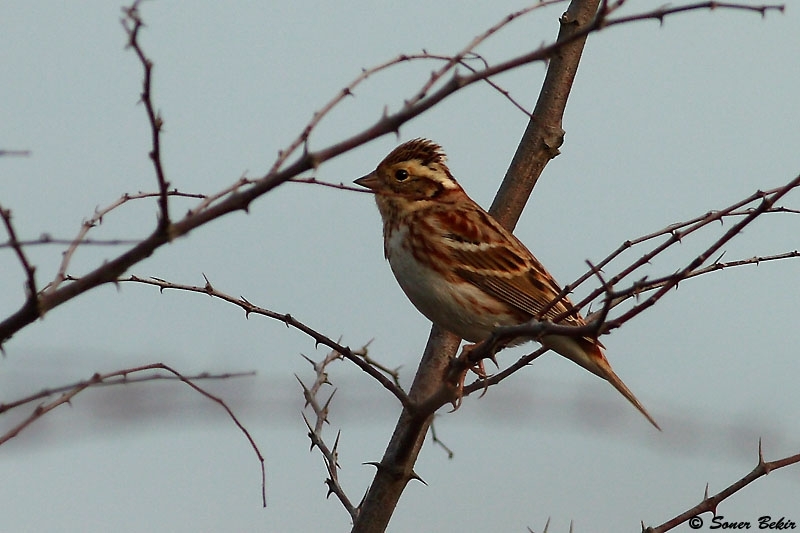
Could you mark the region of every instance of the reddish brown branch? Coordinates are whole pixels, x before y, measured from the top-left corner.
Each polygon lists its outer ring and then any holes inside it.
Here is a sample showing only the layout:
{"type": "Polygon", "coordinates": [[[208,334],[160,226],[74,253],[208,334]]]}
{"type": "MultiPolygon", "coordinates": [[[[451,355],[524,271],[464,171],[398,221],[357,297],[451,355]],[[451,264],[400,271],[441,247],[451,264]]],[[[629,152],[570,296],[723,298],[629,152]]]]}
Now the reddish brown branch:
{"type": "MultiPolygon", "coordinates": [[[[23,309],[29,309],[38,314],[38,305],[37,288],[35,278],[35,268],[29,261],[18,238],[11,220],[11,211],[0,206],[0,216],[6,228],[9,238],[8,244],[14,251],[25,273],[26,279],[26,302],[23,309]]],[[[0,350],[2,347],[2,343],[0,343],[0,350]]]]}
{"type": "Polygon", "coordinates": [[[603,331],[609,331],[623,324],[654,304],[681,281],[687,278],[692,272],[703,264],[723,246],[733,238],[742,232],[744,228],[769,209],[781,198],[800,185],[800,174],[783,187],[771,194],[763,194],[762,200],[759,206],[737,223],[721,237],[700,254],[685,267],[679,271],[650,297],[619,317],[606,323],[603,331]]]}
{"type": "Polygon", "coordinates": [[[243,297],[237,298],[217,290],[211,284],[206,277],[206,283],[203,287],[175,283],[156,278],[140,278],[136,276],[131,276],[127,278],[116,280],[120,282],[130,282],[144,284],[159,287],[162,292],[167,289],[179,290],[209,295],[235,305],[244,310],[247,316],[251,314],[259,315],[278,320],[310,336],[316,343],[326,346],[339,353],[349,361],[355,364],[362,370],[373,378],[389,391],[406,407],[411,407],[411,402],[408,396],[396,382],[396,376],[392,375],[392,379],[388,378],[382,370],[348,347],[344,346],[296,319],[292,315],[273,311],[253,304],[243,297]]]}
{"type": "MultiPolygon", "coordinates": [[[[90,230],[103,223],[103,218],[113,211],[131,201],[162,196],[160,192],[155,193],[149,192],[140,192],[133,194],[125,193],[114,202],[103,208],[96,208],[93,216],[83,222],[77,236],[70,242],[68,247],[62,255],[62,259],[55,277],[42,291],[47,294],[54,293],[67,278],[67,270],[78,247],[86,242],[86,236],[90,230]]],[[[185,198],[196,198],[205,199],[206,195],[195,193],[185,193],[174,189],[166,192],[167,196],[175,196],[185,198]]],[[[144,243],[142,239],[132,242],[138,245],[144,243]]]]}
{"type": "Polygon", "coordinates": [[[702,501],[690,509],[659,526],[643,528],[643,533],[661,533],[672,530],[676,527],[705,512],[711,512],[715,514],[719,504],[757,479],[768,474],[772,471],[795,464],[800,463],[800,453],[771,462],[765,462],[763,457],[761,440],[759,438],[758,455],[758,461],[756,466],[752,471],[736,482],[727,487],[713,496],[709,496],[707,487],[702,501]]]}

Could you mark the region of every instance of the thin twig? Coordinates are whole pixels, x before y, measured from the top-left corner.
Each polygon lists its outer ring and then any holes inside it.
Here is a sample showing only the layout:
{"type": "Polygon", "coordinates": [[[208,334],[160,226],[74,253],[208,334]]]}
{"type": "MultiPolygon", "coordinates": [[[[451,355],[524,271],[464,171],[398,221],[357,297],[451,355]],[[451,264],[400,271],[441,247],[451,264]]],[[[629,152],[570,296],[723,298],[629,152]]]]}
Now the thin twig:
{"type": "Polygon", "coordinates": [[[661,533],[671,530],[680,525],[705,512],[711,512],[715,515],[719,504],[757,479],[768,474],[772,471],[795,464],[800,463],[800,453],[770,462],[764,462],[761,439],[759,439],[758,450],[758,459],[756,467],[749,473],[739,480],[712,496],[708,496],[708,486],[706,486],[704,497],[700,503],[670,520],[656,527],[643,528],[643,533],[661,533]]]}
{"type": "MultiPolygon", "coordinates": [[[[75,243],[74,239],[58,238],[45,234],[36,239],[22,239],[17,242],[23,248],[35,246],[54,245],[71,245],[75,243]]],[[[141,243],[143,239],[84,239],[79,242],[78,245],[97,246],[111,246],[132,245],[141,243]]],[[[9,241],[5,242],[0,242],[0,249],[9,248],[13,248],[12,242],[9,241]]]]}
{"type": "MultiPolygon", "coordinates": [[[[49,397],[55,394],[68,392],[74,389],[88,386],[94,388],[140,383],[151,381],[178,380],[177,376],[172,375],[156,374],[142,376],[128,377],[132,373],[137,373],[143,369],[137,368],[120,371],[117,377],[108,377],[102,381],[82,380],[70,384],[44,389],[39,392],[8,402],[0,403],[0,415],[20,406],[49,397]]],[[[185,377],[189,381],[209,380],[221,380],[245,377],[252,377],[256,375],[255,371],[248,371],[244,372],[231,372],[215,374],[205,372],[185,377]]]]}
{"type": "MultiPolygon", "coordinates": [[[[0,445],[15,437],[22,431],[49,412],[62,405],[70,403],[73,398],[86,389],[99,385],[108,380],[114,380],[113,384],[124,384],[132,382],[126,380],[128,375],[150,371],[161,370],[169,373],[202,395],[220,405],[247,439],[256,455],[260,463],[262,482],[262,502],[266,508],[266,484],[265,461],[257,445],[247,429],[239,420],[224,400],[210,393],[193,382],[193,378],[187,377],[171,367],[162,363],[154,363],[146,365],[120,370],[104,374],[96,373],[90,378],[78,383],[61,393],[59,397],[51,401],[40,404],[32,411],[30,415],[13,427],[0,437],[0,445]]],[[[140,379],[141,382],[148,379],[140,379]]]]}
{"type": "Polygon", "coordinates": [[[161,147],[160,136],[163,126],[163,119],[160,113],[155,110],[152,95],[152,75],[153,63],[145,54],[138,39],[139,32],[144,25],[138,10],[141,0],[135,0],[131,6],[123,9],[124,17],[121,22],[128,35],[128,47],[132,48],[142,64],[143,74],[141,101],[145,106],[151,130],[152,146],[149,156],[153,164],[157,180],[159,192],[159,206],[160,212],[158,230],[166,234],[170,225],[170,221],[168,197],[169,183],[166,179],[161,159],[161,147]]]}
{"type": "Polygon", "coordinates": [[[11,220],[11,211],[0,206],[0,214],[9,236],[9,245],[14,251],[25,273],[26,279],[26,305],[36,308],[38,308],[37,288],[35,278],[35,267],[31,264],[26,255],[18,238],[11,220]]]}
{"type": "Polygon", "coordinates": [[[340,467],[338,463],[338,447],[341,431],[338,432],[333,446],[329,447],[325,442],[322,433],[323,425],[329,423],[328,417],[330,404],[337,389],[334,389],[322,405],[318,399],[322,386],[330,384],[326,370],[329,364],[342,358],[342,354],[333,349],[322,361],[316,362],[304,356],[305,359],[311,363],[315,373],[315,379],[312,385],[308,387],[296,374],[295,376],[302,388],[305,400],[305,407],[311,407],[315,418],[313,426],[304,412],[302,415],[303,419],[309,431],[308,435],[311,442],[311,449],[318,448],[322,454],[328,475],[326,482],[328,489],[327,497],[334,494],[355,522],[358,515],[358,510],[349,499],[339,481],[338,472],[340,467]]]}
{"type": "Polygon", "coordinates": [[[206,283],[203,287],[175,283],[157,278],[140,278],[135,276],[116,280],[122,283],[127,282],[144,284],[159,287],[162,292],[167,289],[171,289],[205,294],[225,301],[235,305],[244,310],[247,317],[251,314],[259,315],[278,320],[308,335],[318,344],[324,345],[338,352],[345,358],[355,364],[393,394],[401,403],[405,407],[411,407],[411,402],[406,393],[392,380],[386,377],[382,371],[349,348],[344,346],[305,324],[299,321],[289,314],[279,313],[253,304],[243,297],[237,298],[215,289],[206,277],[206,283]]]}
{"type": "MultiPolygon", "coordinates": [[[[106,207],[96,208],[93,216],[83,222],[77,236],[69,242],[69,247],[62,253],[62,259],[55,277],[43,290],[43,294],[53,294],[67,278],[67,270],[76,251],[86,240],[85,236],[89,231],[103,222],[103,218],[111,212],[130,201],[156,197],[160,197],[161,192],[139,192],[134,194],[126,193],[106,207]]],[[[175,189],[166,192],[168,196],[174,196],[186,198],[205,198],[205,195],[196,193],[186,193],[175,189]]],[[[137,244],[142,244],[143,240],[132,241],[137,244]]]]}

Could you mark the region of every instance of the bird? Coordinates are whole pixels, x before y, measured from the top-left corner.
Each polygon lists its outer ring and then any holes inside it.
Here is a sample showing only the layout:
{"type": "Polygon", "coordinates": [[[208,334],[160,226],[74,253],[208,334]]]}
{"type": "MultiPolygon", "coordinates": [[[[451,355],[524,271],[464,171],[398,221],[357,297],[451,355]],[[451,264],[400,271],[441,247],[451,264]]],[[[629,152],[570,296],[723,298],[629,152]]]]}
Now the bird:
{"type": "MultiPolygon", "coordinates": [[[[574,307],[554,278],[520,240],[469,197],[453,176],[446,163],[447,158],[441,146],[428,139],[418,138],[403,143],[390,152],[372,172],[353,182],[373,192],[382,219],[384,254],[400,287],[414,306],[433,323],[471,343],[478,343],[488,338],[498,327],[522,324],[531,320],[558,320],[561,325],[584,326],[587,322],[574,307]]],[[[604,347],[597,338],[547,334],[536,340],[543,345],[607,381],[658,429],[658,424],[614,371],[604,354],[604,347]]],[[[510,344],[518,344],[529,339],[517,339],[510,344]]]]}

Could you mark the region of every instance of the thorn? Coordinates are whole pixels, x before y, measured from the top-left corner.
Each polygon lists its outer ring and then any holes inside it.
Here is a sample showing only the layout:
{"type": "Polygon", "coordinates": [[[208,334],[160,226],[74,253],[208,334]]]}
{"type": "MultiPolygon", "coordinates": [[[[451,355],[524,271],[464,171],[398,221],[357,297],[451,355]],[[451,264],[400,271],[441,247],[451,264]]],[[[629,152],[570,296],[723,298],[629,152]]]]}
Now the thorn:
{"type": "Polygon", "coordinates": [[[368,462],[361,463],[364,465],[374,466],[377,470],[380,470],[382,467],[379,462],[370,461],[368,462]]]}
{"type": "Polygon", "coordinates": [[[337,430],[337,434],[332,450],[335,453],[338,448],[338,446],[340,438],[341,432],[341,428],[338,432],[337,430]]]}
{"type": "Polygon", "coordinates": [[[315,371],[317,366],[316,362],[305,355],[304,354],[300,354],[301,358],[302,357],[311,364],[315,371]]]}
{"type": "Polygon", "coordinates": [[[330,403],[338,389],[334,389],[325,403],[323,407],[323,412],[327,413],[330,403]]]}
{"type": "Polygon", "coordinates": [[[409,481],[412,480],[416,480],[420,481],[423,485],[428,486],[428,485],[417,473],[412,470],[411,474],[409,477],[409,481]]]}
{"type": "Polygon", "coordinates": [[[706,486],[705,487],[703,500],[708,500],[709,496],[708,491],[709,487],[709,483],[707,482],[706,486]]]}

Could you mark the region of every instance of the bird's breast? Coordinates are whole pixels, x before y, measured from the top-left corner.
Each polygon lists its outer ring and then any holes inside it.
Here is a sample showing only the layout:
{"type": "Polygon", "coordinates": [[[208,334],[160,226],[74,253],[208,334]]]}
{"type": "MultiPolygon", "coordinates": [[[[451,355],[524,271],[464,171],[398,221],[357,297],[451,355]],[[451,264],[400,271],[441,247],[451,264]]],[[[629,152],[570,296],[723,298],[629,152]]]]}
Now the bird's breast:
{"type": "Polygon", "coordinates": [[[406,226],[400,226],[385,236],[386,254],[394,274],[402,290],[417,309],[431,321],[471,342],[477,342],[486,338],[498,326],[520,323],[518,314],[506,304],[489,295],[471,283],[457,275],[451,267],[445,254],[436,252],[436,247],[429,241],[424,241],[413,235],[406,226]]]}

